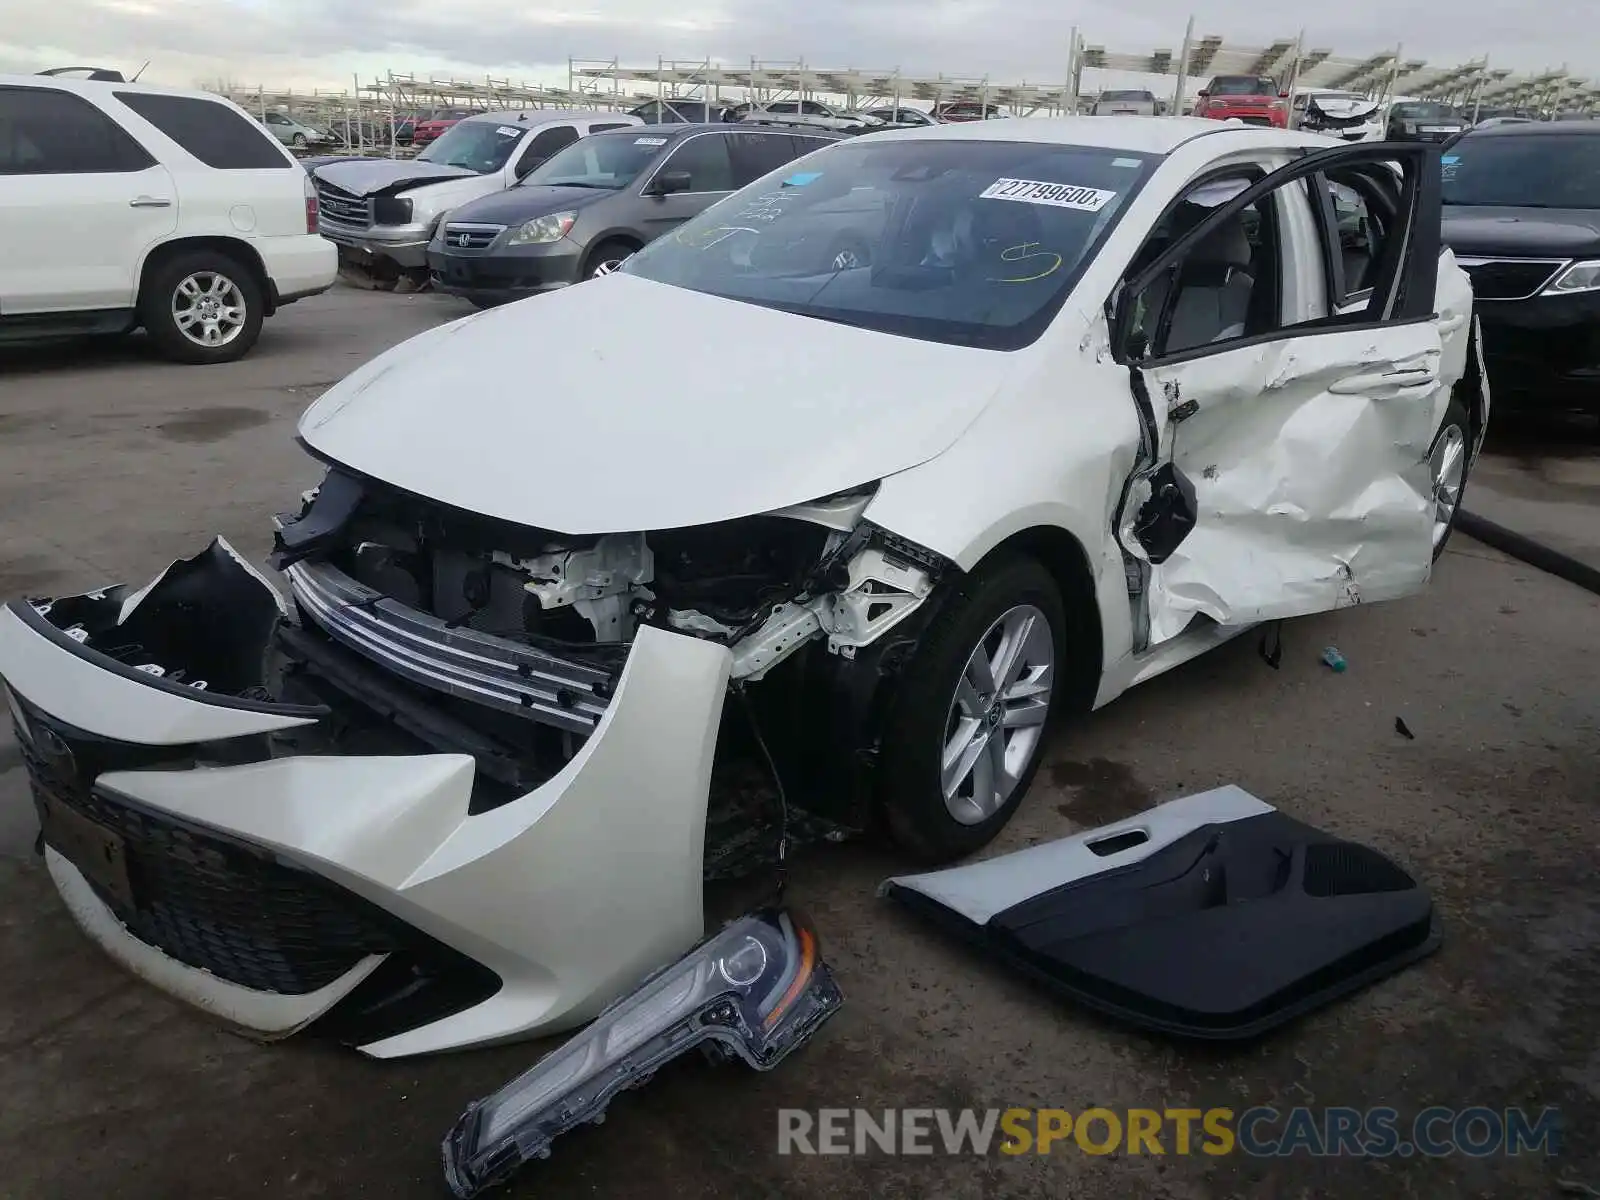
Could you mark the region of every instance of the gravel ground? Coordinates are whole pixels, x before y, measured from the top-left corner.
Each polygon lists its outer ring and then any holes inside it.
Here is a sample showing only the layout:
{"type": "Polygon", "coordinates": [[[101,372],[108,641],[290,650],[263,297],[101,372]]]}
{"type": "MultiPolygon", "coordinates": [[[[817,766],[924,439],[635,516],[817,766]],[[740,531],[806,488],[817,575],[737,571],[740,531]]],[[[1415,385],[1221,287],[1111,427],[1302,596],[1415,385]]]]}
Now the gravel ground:
{"type": "MultiPolygon", "coordinates": [[[[790,890],[816,922],[848,1002],[810,1047],[770,1076],[685,1062],[616,1104],[605,1127],[574,1134],[507,1195],[1010,1198],[1529,1197],[1561,1195],[1560,1182],[1600,1188],[1600,1155],[1586,1136],[1600,1115],[1600,1047],[1593,996],[1600,983],[1600,904],[1593,885],[1600,772],[1600,599],[1458,537],[1423,596],[1287,624],[1281,670],[1268,669],[1247,637],[1142,688],[1058,736],[1038,784],[996,849],[1013,849],[1220,783],[1236,782],[1300,818],[1392,852],[1434,887],[1446,939],[1437,957],[1244,1050],[1181,1048],[1092,1019],[933,936],[872,895],[877,882],[903,865],[869,845],[819,846],[795,863],[790,890]],[[1561,1107],[1568,1132],[1562,1157],[1330,1160],[1055,1154],[1047,1158],[780,1157],[775,1151],[779,1107],[1288,1107],[1296,1105],[1561,1107]],[[1336,643],[1351,666],[1335,676],[1317,658],[1336,643]]],[[[34,824],[14,745],[0,740],[0,1196],[48,1198],[441,1197],[437,1142],[464,1105],[533,1061],[540,1044],[388,1064],[311,1042],[264,1047],[228,1035],[120,972],[71,925],[30,850],[34,824]]],[[[464,309],[446,298],[340,291],[286,309],[245,363],[207,370],[156,363],[135,343],[32,353],[0,362],[0,593],[69,591],[124,577],[139,581],[219,530],[254,557],[267,549],[266,514],[286,507],[319,473],[290,441],[295,417],[312,397],[373,352],[464,309]]]]}

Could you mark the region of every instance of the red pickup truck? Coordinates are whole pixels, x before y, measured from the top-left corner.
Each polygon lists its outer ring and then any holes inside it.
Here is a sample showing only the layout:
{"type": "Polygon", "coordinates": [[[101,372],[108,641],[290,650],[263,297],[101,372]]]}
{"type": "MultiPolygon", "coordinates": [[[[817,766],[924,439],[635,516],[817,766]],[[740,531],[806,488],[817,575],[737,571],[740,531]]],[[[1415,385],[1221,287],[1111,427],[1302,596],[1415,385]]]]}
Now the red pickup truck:
{"type": "Polygon", "coordinates": [[[1198,91],[1193,116],[1219,120],[1237,118],[1248,124],[1284,128],[1288,128],[1289,96],[1271,77],[1239,75],[1220,75],[1213,78],[1204,90],[1198,91]]]}

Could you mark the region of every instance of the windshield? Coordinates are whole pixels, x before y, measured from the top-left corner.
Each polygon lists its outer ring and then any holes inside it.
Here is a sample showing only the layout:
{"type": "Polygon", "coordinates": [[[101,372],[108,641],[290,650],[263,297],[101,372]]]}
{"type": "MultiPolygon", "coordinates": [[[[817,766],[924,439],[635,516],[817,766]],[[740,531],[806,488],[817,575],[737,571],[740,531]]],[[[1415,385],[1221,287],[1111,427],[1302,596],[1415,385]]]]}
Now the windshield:
{"type": "Polygon", "coordinates": [[[560,185],[615,190],[627,187],[652,162],[662,154],[671,138],[634,131],[626,135],[602,135],[581,139],[557,153],[526,176],[518,186],[560,185]]]}
{"type": "Polygon", "coordinates": [[[1230,95],[1243,96],[1276,95],[1278,90],[1276,83],[1271,79],[1263,77],[1224,76],[1214,79],[1208,91],[1213,95],[1230,95]]]}
{"type": "Polygon", "coordinates": [[[1403,119],[1454,119],[1456,115],[1449,106],[1441,103],[1423,102],[1406,102],[1394,106],[1393,114],[1403,119]]]}
{"type": "Polygon", "coordinates": [[[1154,99],[1153,95],[1147,91],[1129,90],[1106,91],[1101,94],[1101,99],[1105,101],[1120,102],[1136,101],[1141,102],[1147,102],[1154,99]]]}
{"type": "Polygon", "coordinates": [[[863,140],[834,145],[796,160],[717,204],[629,259],[624,272],[683,288],[897,335],[995,349],[1016,349],[1039,337],[1108,231],[1158,160],[1115,150],[1021,142],[863,140]]]}
{"type": "Polygon", "coordinates": [[[1600,209],[1600,137],[1581,134],[1523,134],[1519,131],[1516,135],[1468,136],[1455,143],[1442,158],[1443,184],[1442,198],[1445,205],[1600,209]]]}
{"type": "Polygon", "coordinates": [[[528,126],[497,123],[493,121],[463,121],[447,130],[416,156],[416,161],[466,168],[481,174],[493,173],[504,167],[528,126]]]}

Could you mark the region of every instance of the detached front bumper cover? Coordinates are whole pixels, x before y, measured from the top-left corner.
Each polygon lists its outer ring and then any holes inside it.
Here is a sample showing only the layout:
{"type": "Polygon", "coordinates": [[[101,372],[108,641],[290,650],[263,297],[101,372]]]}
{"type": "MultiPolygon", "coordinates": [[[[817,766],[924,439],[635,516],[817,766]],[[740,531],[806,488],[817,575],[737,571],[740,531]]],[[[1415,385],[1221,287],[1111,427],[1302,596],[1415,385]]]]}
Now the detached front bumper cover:
{"type": "Polygon", "coordinates": [[[456,1196],[466,1198],[508,1179],[526,1160],[549,1157],[552,1140],[580,1125],[601,1123],[610,1101],[622,1090],[645,1084],[663,1064],[699,1046],[716,1062],[738,1057],[757,1070],[770,1070],[806,1041],[841,1004],[842,996],[820,956],[816,936],[805,924],[785,911],[769,910],[738,919],[677,962],[653,974],[636,991],[611,1005],[583,1032],[492,1095],[471,1104],[442,1144],[446,1180],[456,1196]]]}

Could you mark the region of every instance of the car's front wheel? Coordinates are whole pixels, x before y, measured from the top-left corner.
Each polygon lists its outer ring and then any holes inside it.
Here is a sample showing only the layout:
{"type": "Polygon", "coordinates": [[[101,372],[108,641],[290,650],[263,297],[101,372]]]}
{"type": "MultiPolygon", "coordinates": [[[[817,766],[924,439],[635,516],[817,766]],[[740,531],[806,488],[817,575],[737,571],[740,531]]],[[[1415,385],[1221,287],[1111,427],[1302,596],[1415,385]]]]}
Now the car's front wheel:
{"type": "Polygon", "coordinates": [[[139,301],[140,324],[166,357],[193,365],[234,361],[248,352],[258,339],[264,317],[264,296],[254,274],[230,257],[210,250],[180,254],[154,268],[146,279],[139,301]]]}
{"type": "Polygon", "coordinates": [[[604,243],[595,249],[588,260],[585,270],[584,277],[588,279],[598,278],[615,272],[637,249],[632,245],[621,241],[612,241],[604,243]]]}
{"type": "Polygon", "coordinates": [[[1468,409],[1463,399],[1457,395],[1452,397],[1429,455],[1430,482],[1434,506],[1433,543],[1433,558],[1436,562],[1442,554],[1456,523],[1470,465],[1472,431],[1468,409]]]}
{"type": "Polygon", "coordinates": [[[308,140],[305,134],[301,133],[296,133],[292,136],[291,143],[295,148],[304,149],[308,144],[308,140]]]}
{"type": "Polygon", "coordinates": [[[896,704],[884,736],[881,762],[884,816],[892,837],[905,850],[926,863],[941,863],[972,853],[990,841],[1009,820],[1021,802],[1041,761],[1055,693],[1066,669],[1067,625],[1062,597],[1054,578],[1036,559],[1018,555],[979,569],[949,598],[899,681],[896,704]]]}

